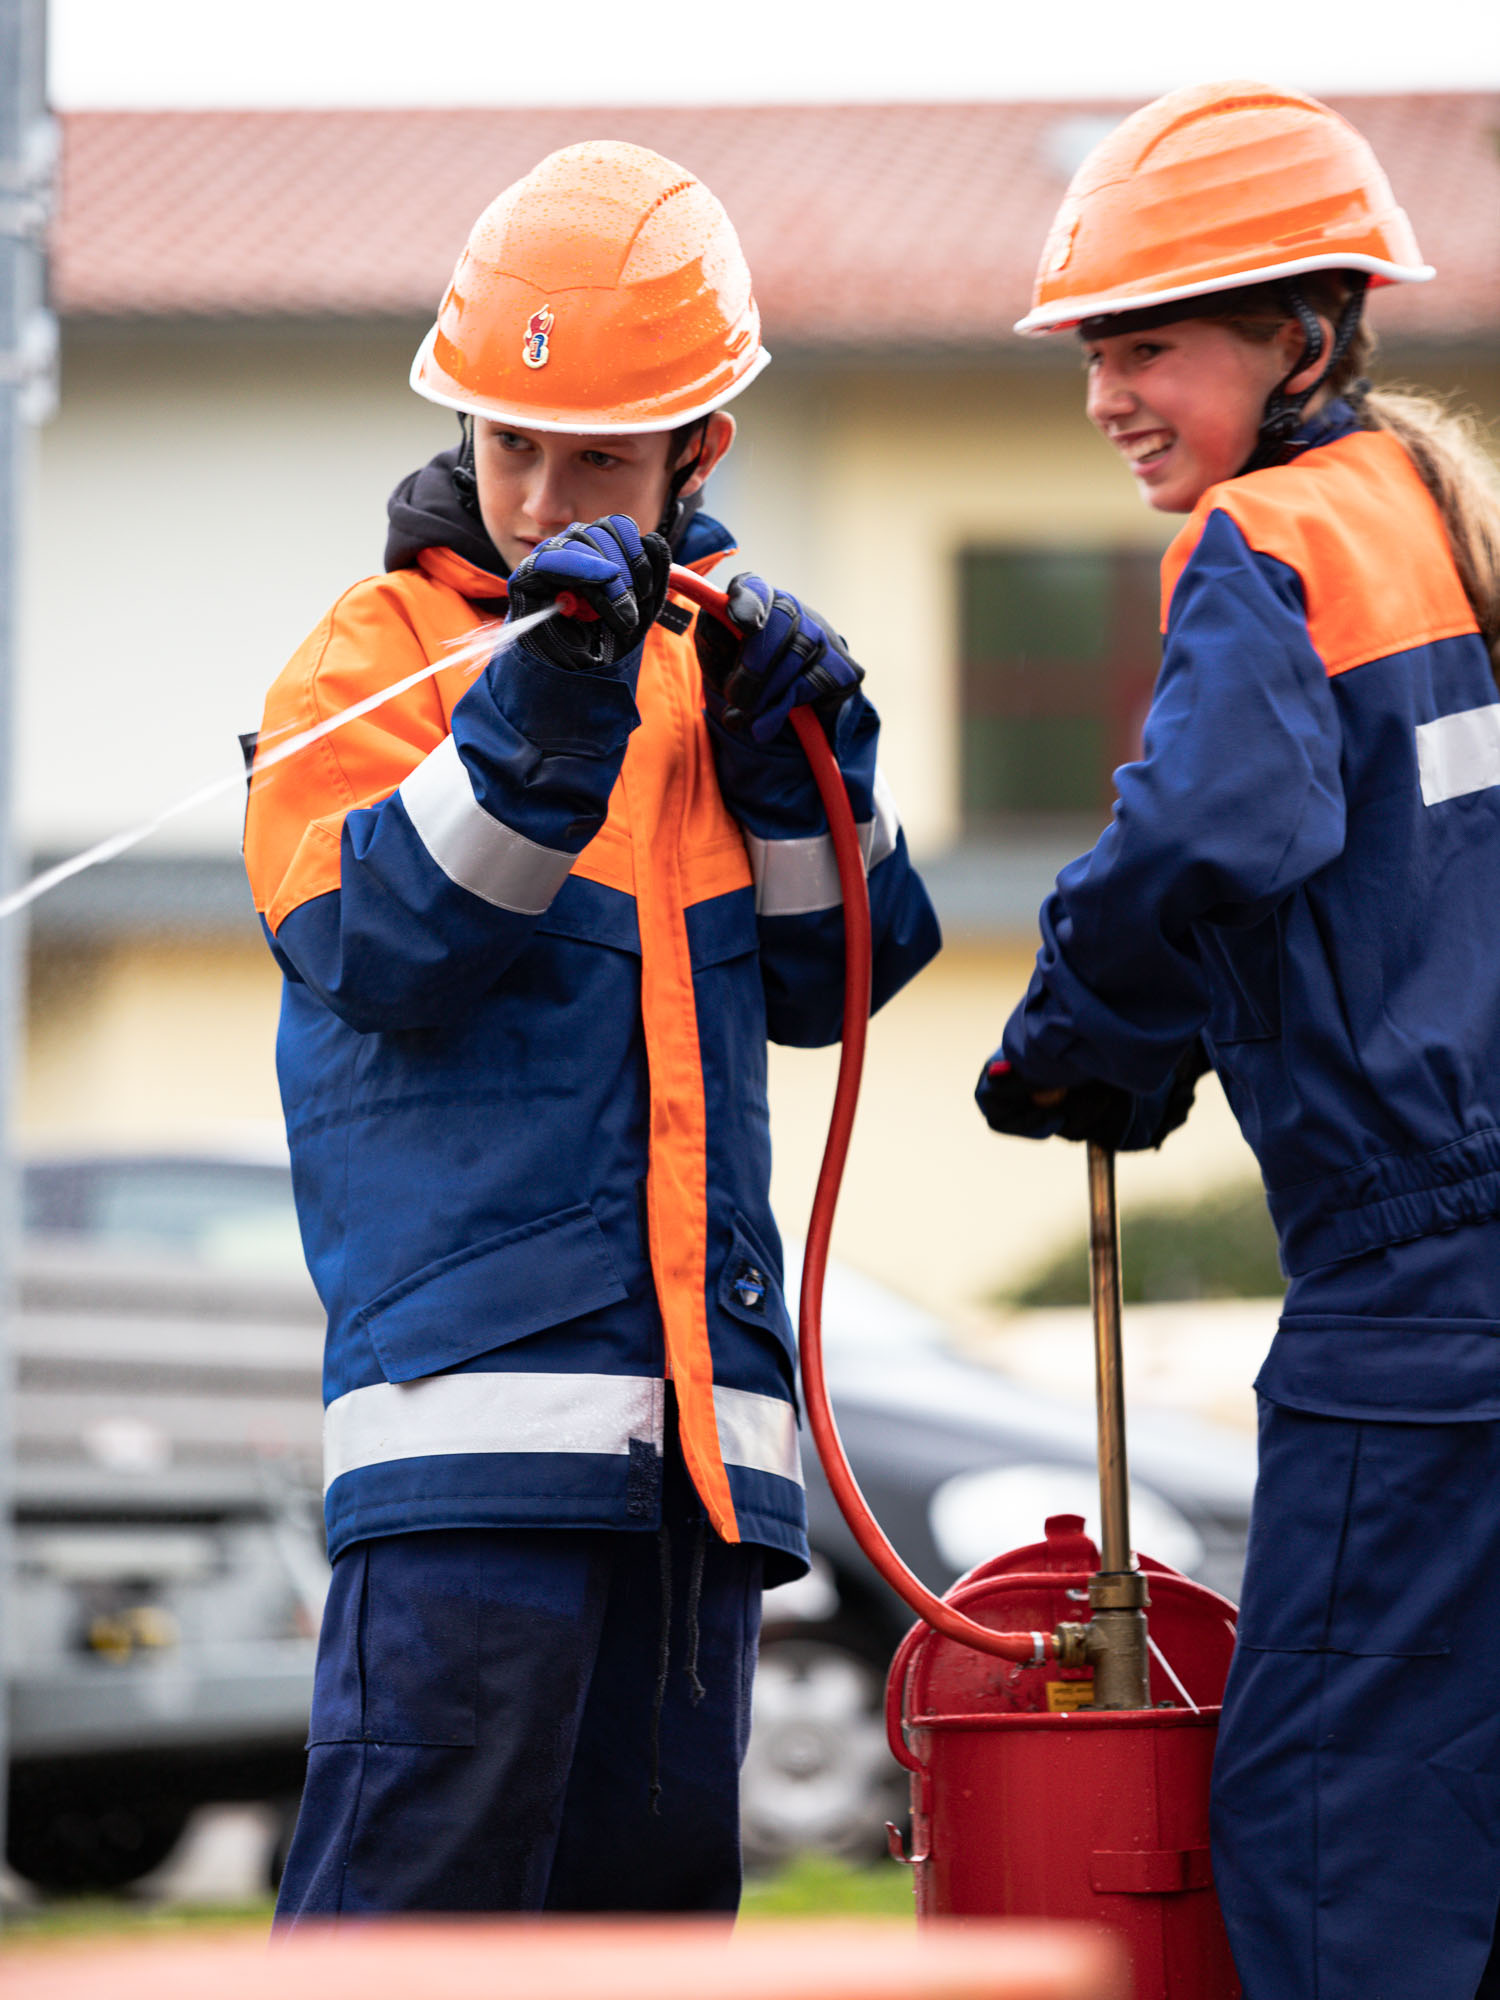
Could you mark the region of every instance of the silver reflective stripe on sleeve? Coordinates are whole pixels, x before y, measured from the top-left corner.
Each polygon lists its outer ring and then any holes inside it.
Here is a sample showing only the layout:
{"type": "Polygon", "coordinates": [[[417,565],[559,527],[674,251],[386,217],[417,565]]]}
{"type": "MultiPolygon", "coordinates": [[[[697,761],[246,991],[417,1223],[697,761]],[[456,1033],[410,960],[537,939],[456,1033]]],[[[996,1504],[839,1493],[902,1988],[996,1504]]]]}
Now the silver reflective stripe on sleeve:
{"type": "Polygon", "coordinates": [[[726,1464],[772,1474],[801,1485],[802,1479],[795,1410],[791,1404],[777,1398],[716,1385],[713,1392],[721,1454],[726,1464]]]}
{"type": "MultiPolygon", "coordinates": [[[[407,1384],[379,1383],[351,1391],[328,1405],[324,1426],[325,1489],[346,1474],[368,1466],[418,1457],[504,1453],[628,1455],[632,1439],[648,1441],[659,1451],[663,1440],[665,1385],[661,1379],[584,1374],[472,1373],[424,1378],[407,1384]]],[[[777,1398],[716,1386],[713,1399],[724,1462],[802,1483],[794,1406],[777,1398]]]]}
{"type": "Polygon", "coordinates": [[[532,841],[489,814],[478,802],[454,740],[450,734],[404,781],[397,792],[425,848],[446,877],[493,906],[520,914],[538,915],[547,909],[570,872],[576,856],[532,841]]]}
{"type": "MultiPolygon", "coordinates": [[[[762,839],[747,833],[745,837],[754,877],[757,914],[782,916],[809,914],[837,907],[841,901],[833,844],[830,834],[783,840],[762,839]]],[[[877,768],[873,789],[874,817],[857,825],[868,874],[895,850],[899,821],[892,795],[882,773],[877,768]]]]}
{"type": "Polygon", "coordinates": [[[1417,726],[1415,732],[1420,783],[1424,803],[1430,806],[1500,784],[1500,705],[1493,704],[1448,715],[1417,726]]]}
{"type": "Polygon", "coordinates": [[[430,1456],[507,1453],[628,1455],[631,1439],[647,1440],[661,1450],[665,1385],[661,1379],[580,1374],[473,1373],[428,1377],[406,1384],[379,1383],[349,1392],[327,1406],[324,1427],[325,1488],[348,1472],[389,1461],[430,1456]]]}

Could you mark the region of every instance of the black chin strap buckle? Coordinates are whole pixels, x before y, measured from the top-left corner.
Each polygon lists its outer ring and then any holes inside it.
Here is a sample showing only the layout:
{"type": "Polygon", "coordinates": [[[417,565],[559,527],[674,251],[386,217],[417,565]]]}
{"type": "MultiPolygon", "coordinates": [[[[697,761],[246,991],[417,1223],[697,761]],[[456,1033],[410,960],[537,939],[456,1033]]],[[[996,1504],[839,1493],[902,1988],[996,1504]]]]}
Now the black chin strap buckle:
{"type": "Polygon", "coordinates": [[[474,419],[469,413],[460,413],[461,443],[457,460],[452,471],[452,483],[462,506],[477,521],[482,521],[478,492],[474,453],[474,419]]]}
{"type": "Polygon", "coordinates": [[[1305,389],[1294,394],[1287,387],[1295,377],[1317,364],[1323,355],[1325,343],[1322,325],[1295,280],[1286,280],[1280,288],[1284,303],[1297,320],[1303,335],[1303,348],[1299,357],[1268,398],[1260,425],[1260,437],[1264,443],[1285,444],[1296,434],[1305,406],[1322,378],[1318,377],[1305,389]]]}
{"type": "Polygon", "coordinates": [[[1258,445],[1244,471],[1285,461],[1285,447],[1297,435],[1307,403],[1348,350],[1358,328],[1368,284],[1368,274],[1349,272],[1346,276],[1350,291],[1340,312],[1325,365],[1308,387],[1293,394],[1287,384],[1323,359],[1325,344],[1323,328],[1296,279],[1284,280],[1280,288],[1286,307],[1296,318],[1303,333],[1304,347],[1297,361],[1268,397],[1260,424],[1258,445]]]}
{"type": "Polygon", "coordinates": [[[701,465],[704,454],[709,416],[706,415],[697,421],[697,435],[693,457],[672,474],[667,503],[656,530],[675,551],[676,539],[689,517],[689,511],[682,495],[682,489],[701,465]]]}

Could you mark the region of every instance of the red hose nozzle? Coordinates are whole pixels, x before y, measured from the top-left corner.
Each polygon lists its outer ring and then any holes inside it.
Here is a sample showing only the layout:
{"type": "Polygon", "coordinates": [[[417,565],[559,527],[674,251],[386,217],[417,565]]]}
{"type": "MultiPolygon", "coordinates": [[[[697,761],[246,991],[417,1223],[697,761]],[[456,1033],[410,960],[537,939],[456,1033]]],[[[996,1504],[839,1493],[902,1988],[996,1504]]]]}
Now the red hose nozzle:
{"type": "Polygon", "coordinates": [[[583,623],[599,622],[599,612],[569,589],[558,592],[555,602],[557,610],[561,615],[583,623]]]}

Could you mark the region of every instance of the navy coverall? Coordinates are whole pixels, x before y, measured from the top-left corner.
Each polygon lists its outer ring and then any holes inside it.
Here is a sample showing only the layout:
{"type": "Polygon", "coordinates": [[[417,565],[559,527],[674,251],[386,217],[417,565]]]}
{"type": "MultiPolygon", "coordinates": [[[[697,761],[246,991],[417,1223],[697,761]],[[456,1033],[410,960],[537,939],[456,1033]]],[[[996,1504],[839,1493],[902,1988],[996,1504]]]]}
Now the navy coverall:
{"type": "Polygon", "coordinates": [[[1164,559],[1165,649],[1140,761],[1120,770],[1114,820],[1091,852],[1064,871],[1042,914],[1043,943],[1029,992],[1007,1026],[1001,1052],[1039,1088],[1101,1078],[1145,1095],[1160,1089],[1182,1051],[1201,1036],[1262,1170],[1290,1284],[1276,1340],[1260,1377],[1262,1447],[1237,1652],[1226,1695],[1215,1781],[1216,1878],[1248,2000],[1469,2000],[1486,1972],[1500,1893],[1500,1457],[1500,714],[1495,681],[1435,505],[1401,446],[1337,401],[1306,427],[1293,460],[1210,488],[1164,559]]]}
{"type": "MultiPolygon", "coordinates": [[[[268,697],[265,738],[276,741],[384,687],[399,693],[295,759],[252,777],[245,852],[255,898],[285,978],[277,1060],[305,1250],[329,1320],[324,1362],[326,1515],[334,1575],[320,1646],[309,1778],[281,1896],[282,1918],[382,1909],[731,1909],[738,1895],[737,1785],[762,1585],[800,1575],[808,1564],[792,1335],[769,1196],[768,1039],[813,1046],[838,1039],[843,1001],[843,912],[827,826],[806,760],[790,730],[764,748],[727,735],[706,718],[688,608],[670,602],[640,648],[611,667],[572,673],[510,646],[481,669],[421,670],[504,608],[503,563],[455,491],[449,452],[397,491],[387,574],[353,586],[303,645],[268,697]]],[[[840,709],[832,740],[865,841],[879,1005],[938,949],[938,927],[876,767],[877,716],[857,691],[840,709]]],[[[724,529],[699,512],[677,542],[677,559],[709,568],[729,550],[724,529]]]]}

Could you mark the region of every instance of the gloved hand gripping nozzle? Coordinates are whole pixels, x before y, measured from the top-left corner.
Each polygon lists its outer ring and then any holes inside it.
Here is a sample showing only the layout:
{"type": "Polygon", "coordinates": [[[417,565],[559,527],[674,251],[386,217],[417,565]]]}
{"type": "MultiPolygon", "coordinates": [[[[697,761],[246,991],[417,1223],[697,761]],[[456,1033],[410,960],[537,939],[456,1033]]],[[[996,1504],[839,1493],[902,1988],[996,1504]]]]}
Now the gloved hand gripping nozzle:
{"type": "Polygon", "coordinates": [[[508,586],[509,614],[517,618],[554,606],[559,613],[528,635],[524,647],[555,666],[574,671],[606,671],[624,662],[642,643],[664,604],[672,557],[665,541],[653,532],[642,537],[630,517],[613,514],[586,526],[578,523],[538,544],[511,573],[508,586]]]}

